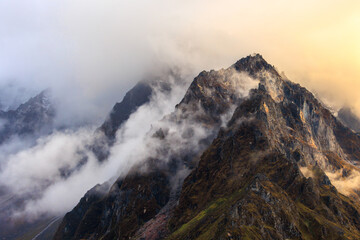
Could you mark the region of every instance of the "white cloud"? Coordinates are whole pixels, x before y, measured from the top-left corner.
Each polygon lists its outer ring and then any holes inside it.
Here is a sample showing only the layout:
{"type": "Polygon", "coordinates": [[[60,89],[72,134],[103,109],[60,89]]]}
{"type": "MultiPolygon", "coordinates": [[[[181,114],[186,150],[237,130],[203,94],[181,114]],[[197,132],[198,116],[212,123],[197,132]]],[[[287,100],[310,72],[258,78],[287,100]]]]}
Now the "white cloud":
{"type": "MultiPolygon", "coordinates": [[[[130,168],[146,158],[153,147],[149,141],[148,134],[152,124],[174,110],[174,106],[179,102],[186,89],[182,84],[178,85],[172,84],[172,92],[157,91],[149,103],[139,108],[122,127],[119,131],[117,141],[111,152],[109,159],[100,164],[87,148],[94,136],[94,128],[89,128],[73,131],[57,132],[49,136],[40,138],[33,147],[22,149],[9,154],[0,176],[0,182],[4,184],[17,196],[31,196],[26,202],[24,210],[15,210],[14,217],[25,216],[35,218],[43,214],[57,215],[62,214],[74,207],[81,197],[91,188],[97,184],[105,182],[112,178],[122,176],[128,172],[130,168]],[[75,169],[69,177],[62,177],[60,169],[75,169]],[[75,168],[86,155],[87,161],[81,168],[75,168]]],[[[170,82],[175,80],[170,76],[170,82]]]]}
{"type": "Polygon", "coordinates": [[[58,181],[61,177],[60,169],[73,168],[77,165],[83,156],[80,152],[85,151],[86,140],[88,142],[91,130],[80,130],[76,132],[57,132],[49,136],[43,137],[37,140],[36,145],[27,149],[19,150],[21,151],[8,155],[0,176],[0,182],[10,187],[15,193],[32,192],[42,190],[43,187],[52,182],[58,181]]]}
{"type": "MultiPolygon", "coordinates": [[[[199,141],[215,134],[214,129],[210,129],[196,120],[196,116],[203,113],[202,109],[185,119],[181,117],[181,109],[175,109],[175,105],[180,102],[186,91],[190,79],[181,80],[179,75],[170,73],[169,75],[163,75],[161,81],[169,83],[171,87],[171,91],[164,91],[161,84],[154,86],[154,92],[149,103],[140,107],[132,114],[127,122],[118,130],[116,142],[112,148],[108,159],[102,163],[98,162],[86,146],[91,143],[94,136],[94,128],[85,128],[73,131],[56,132],[50,136],[39,138],[34,146],[26,148],[21,148],[7,154],[7,160],[0,174],[0,181],[8,187],[16,196],[32,196],[26,200],[25,209],[15,211],[14,216],[25,216],[33,218],[43,214],[60,215],[73,208],[85,192],[97,184],[119,177],[125,176],[132,167],[150,158],[158,159],[160,164],[166,163],[175,157],[181,159],[191,152],[197,154],[205,148],[199,141]],[[161,128],[165,133],[165,141],[153,137],[154,133],[161,128]],[[60,169],[74,169],[70,176],[64,177],[61,173],[60,169]],[[80,167],[76,166],[87,156],[87,162],[80,167]]],[[[246,97],[251,88],[257,87],[258,82],[243,74],[236,75],[229,70],[231,74],[227,74],[224,81],[231,85],[236,86],[241,82],[242,86],[239,93],[239,97],[246,97]]],[[[180,181],[188,173],[188,169],[183,167],[174,181],[180,181]]],[[[221,119],[227,123],[231,114],[226,112],[221,119]]],[[[147,171],[147,165],[143,164],[142,170],[147,171]]],[[[228,111],[233,112],[235,108],[231,107],[228,111]]]]}

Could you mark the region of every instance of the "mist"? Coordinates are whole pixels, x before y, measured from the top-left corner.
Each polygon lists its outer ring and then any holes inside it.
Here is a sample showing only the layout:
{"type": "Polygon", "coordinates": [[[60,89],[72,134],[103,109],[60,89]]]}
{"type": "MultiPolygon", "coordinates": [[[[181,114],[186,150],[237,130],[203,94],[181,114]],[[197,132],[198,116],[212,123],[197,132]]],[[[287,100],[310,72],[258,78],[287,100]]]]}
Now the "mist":
{"type": "Polygon", "coordinates": [[[342,170],[341,172],[341,170],[333,172],[327,171],[326,174],[329,178],[338,191],[345,195],[350,196],[357,196],[357,193],[360,189],[359,185],[360,181],[360,175],[359,171],[355,170],[350,171],[349,175],[345,177],[342,170]]]}

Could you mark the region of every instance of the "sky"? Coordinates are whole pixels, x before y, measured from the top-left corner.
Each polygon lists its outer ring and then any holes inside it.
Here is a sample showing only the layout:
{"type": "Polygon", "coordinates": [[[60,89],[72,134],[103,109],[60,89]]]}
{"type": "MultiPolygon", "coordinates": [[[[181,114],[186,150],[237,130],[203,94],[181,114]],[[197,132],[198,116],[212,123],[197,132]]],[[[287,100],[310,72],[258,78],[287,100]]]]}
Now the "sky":
{"type": "Polygon", "coordinates": [[[360,98],[358,92],[360,85],[360,2],[351,0],[313,1],[308,0],[293,2],[282,0],[272,1],[258,0],[254,1],[216,0],[173,1],[157,0],[55,0],[51,1],[39,0],[2,0],[0,6],[0,101],[4,108],[15,105],[45,88],[52,88],[54,96],[60,101],[59,122],[86,122],[99,123],[110,110],[114,103],[121,100],[125,92],[138,81],[149,77],[166,68],[178,68],[188,75],[189,81],[201,71],[228,67],[240,58],[255,52],[262,54],[267,61],[285,73],[291,80],[298,82],[338,105],[347,102],[360,114],[360,98]]]}
{"type": "Polygon", "coordinates": [[[83,128],[59,132],[37,139],[35,147],[16,139],[0,147],[0,152],[7,163],[0,174],[0,179],[16,191],[21,192],[25,190],[37,191],[43,187],[43,183],[54,182],[42,192],[41,198],[27,203],[25,211],[29,214],[35,216],[51,210],[53,214],[59,214],[72,208],[83,194],[95,184],[105,181],[114,175],[124,174],[130,166],[131,159],[140,159],[142,151],[136,153],[140,144],[146,146],[144,137],[152,124],[174,110],[175,104],[179,102],[186,90],[186,83],[179,89],[174,89],[169,96],[159,96],[134,114],[121,131],[123,138],[118,139],[107,164],[100,166],[86,149],[96,127],[104,120],[114,104],[120,101],[128,89],[141,80],[150,80],[168,77],[169,69],[175,69],[188,84],[202,70],[227,68],[241,58],[253,53],[259,53],[280,71],[284,71],[288,78],[306,87],[335,109],[347,102],[360,117],[360,30],[360,2],[349,0],[288,1],[282,0],[271,1],[265,0],[246,1],[240,0],[185,0],[179,1],[149,0],[1,0],[0,5],[0,105],[2,109],[13,108],[44,89],[50,88],[57,106],[57,123],[78,126],[83,128]],[[62,180],[57,169],[73,165],[80,158],[79,151],[86,152],[89,158],[88,164],[78,173],[66,180],[62,180]],[[65,193],[71,187],[75,188],[71,199],[65,193]],[[54,205],[54,200],[61,199],[62,204],[54,205]],[[150,120],[144,122],[144,115],[150,120]]]}

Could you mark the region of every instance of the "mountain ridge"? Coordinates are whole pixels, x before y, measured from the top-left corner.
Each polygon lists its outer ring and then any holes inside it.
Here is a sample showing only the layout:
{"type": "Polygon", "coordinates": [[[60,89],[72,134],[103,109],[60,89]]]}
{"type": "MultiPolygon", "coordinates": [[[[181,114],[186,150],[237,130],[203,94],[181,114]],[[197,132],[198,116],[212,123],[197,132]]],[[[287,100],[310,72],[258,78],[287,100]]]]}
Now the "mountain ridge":
{"type": "Polygon", "coordinates": [[[174,113],[164,118],[171,124],[189,126],[181,133],[180,152],[172,150],[174,137],[169,130],[163,128],[155,129],[154,139],[161,142],[160,152],[167,150],[166,161],[151,157],[146,161],[147,171],[139,171],[137,166],[124,178],[118,179],[109,191],[85,206],[81,201],[75,209],[66,215],[53,239],[130,239],[235,239],[247,237],[251,239],[321,239],[359,238],[360,234],[358,196],[356,191],[352,191],[346,196],[340,193],[332,184],[359,171],[357,167],[360,155],[356,149],[360,144],[359,137],[343,125],[304,88],[285,79],[258,54],[238,60],[231,68],[216,71],[202,72],[194,79],[184,97],[176,107],[174,113]],[[195,128],[199,127],[208,134],[196,139],[195,128]],[[175,178],[181,169],[186,169],[191,174],[175,178]],[[83,209],[77,221],[72,216],[79,207],[83,209]],[[334,176],[338,171],[347,172],[341,176],[334,176]],[[229,115],[231,120],[224,120],[224,115],[229,115]],[[200,143],[199,147],[192,149],[193,145],[200,143]],[[174,185],[174,179],[179,183],[174,185]]]}

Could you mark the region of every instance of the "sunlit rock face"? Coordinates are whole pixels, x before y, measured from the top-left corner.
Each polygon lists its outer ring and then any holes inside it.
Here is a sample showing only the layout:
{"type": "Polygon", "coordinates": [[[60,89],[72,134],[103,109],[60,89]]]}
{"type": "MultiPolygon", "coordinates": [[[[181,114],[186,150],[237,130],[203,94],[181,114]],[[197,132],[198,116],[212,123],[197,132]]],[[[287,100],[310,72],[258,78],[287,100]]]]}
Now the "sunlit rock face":
{"type": "Polygon", "coordinates": [[[90,198],[90,191],[71,212],[66,215],[57,232],[54,239],[252,239],[356,239],[360,238],[359,198],[357,186],[343,184],[360,176],[358,166],[360,158],[360,138],[338,120],[306,89],[284,78],[258,54],[241,59],[228,69],[200,73],[191,84],[183,99],[176,107],[173,113],[165,117],[149,131],[149,136],[154,148],[140,165],[133,168],[125,178],[119,178],[107,193],[101,192],[100,197],[90,198]],[[90,203],[85,199],[92,199],[90,203]]]}

